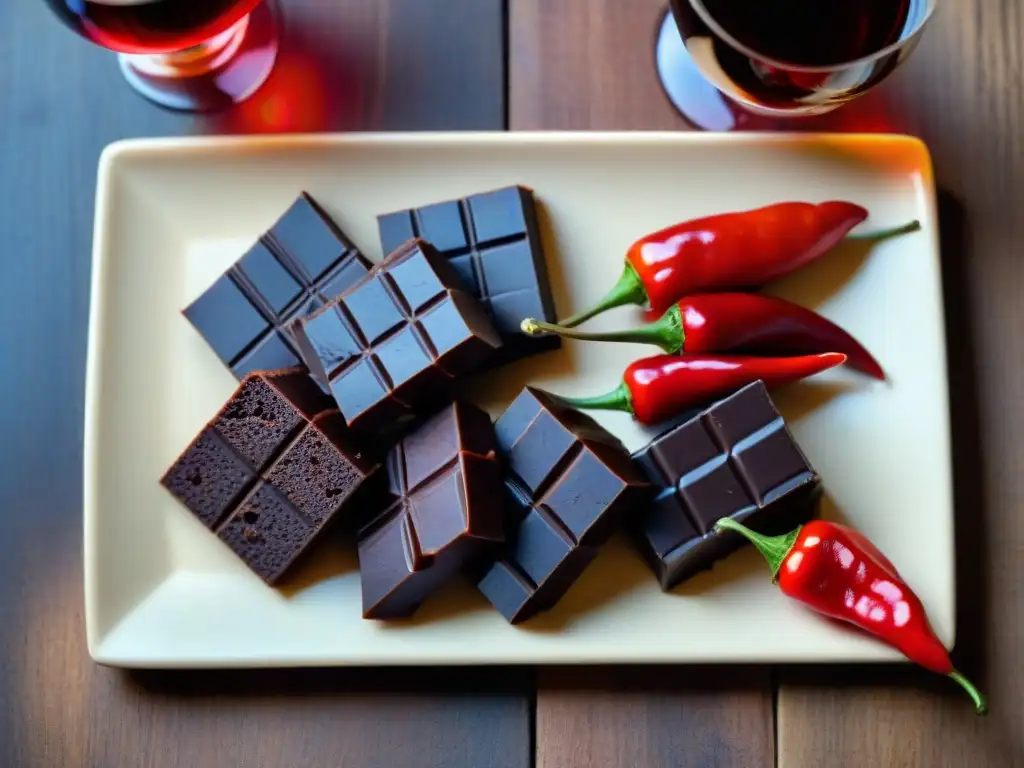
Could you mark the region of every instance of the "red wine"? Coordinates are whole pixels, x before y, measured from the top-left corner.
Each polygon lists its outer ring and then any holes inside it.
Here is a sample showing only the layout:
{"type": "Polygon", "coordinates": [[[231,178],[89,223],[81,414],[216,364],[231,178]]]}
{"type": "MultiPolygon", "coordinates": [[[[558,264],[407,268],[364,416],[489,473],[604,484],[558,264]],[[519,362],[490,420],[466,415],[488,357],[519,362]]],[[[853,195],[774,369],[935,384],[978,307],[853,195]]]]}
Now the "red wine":
{"type": "Polygon", "coordinates": [[[252,10],[261,0],[47,0],[61,18],[78,33],[95,43],[112,50],[128,53],[165,53],[183,50],[199,44],[224,31],[252,10]]]}
{"type": "Polygon", "coordinates": [[[672,0],[672,7],[681,35],[693,59],[715,85],[740,101],[775,109],[807,111],[849,100],[884,78],[916,44],[915,34],[928,14],[929,0],[672,0]],[[868,62],[854,63],[903,40],[907,45],[868,62]]]}
{"type": "Polygon", "coordinates": [[[703,6],[714,21],[741,43],[766,58],[799,66],[825,66],[846,63],[871,54],[899,40],[908,18],[911,0],[703,0],[703,6]]]}

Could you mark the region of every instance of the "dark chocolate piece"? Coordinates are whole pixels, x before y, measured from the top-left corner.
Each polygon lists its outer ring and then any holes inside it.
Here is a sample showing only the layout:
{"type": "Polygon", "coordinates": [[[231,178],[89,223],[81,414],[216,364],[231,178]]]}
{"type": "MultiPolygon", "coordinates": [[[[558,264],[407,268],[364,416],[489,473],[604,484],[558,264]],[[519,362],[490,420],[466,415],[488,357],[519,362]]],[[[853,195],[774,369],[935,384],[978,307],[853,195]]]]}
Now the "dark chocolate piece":
{"type": "Polygon", "coordinates": [[[388,485],[391,503],[358,534],[364,618],[387,619],[412,615],[426,597],[465,568],[469,563],[490,552],[503,540],[501,475],[493,427],[487,413],[474,406],[456,401],[399,442],[387,457],[388,485]]]}
{"type": "Polygon", "coordinates": [[[379,216],[378,223],[383,250],[388,253],[410,238],[419,237],[428,241],[451,262],[468,288],[491,315],[505,344],[489,362],[496,365],[562,346],[560,338],[552,335],[529,337],[521,332],[520,322],[530,316],[555,324],[557,318],[541,242],[533,193],[529,189],[513,186],[471,196],[379,216]]]}
{"type": "Polygon", "coordinates": [[[303,359],[320,385],[332,392],[350,427],[365,430],[384,430],[420,415],[451,397],[453,379],[478,367],[502,342],[478,302],[462,289],[452,267],[430,244],[416,240],[407,242],[360,281],[319,312],[302,322],[298,340],[303,359]]]}
{"type": "Polygon", "coordinates": [[[728,516],[763,534],[784,534],[813,517],[821,491],[820,480],[792,436],[760,380],[707,408],[689,421],[669,429],[633,456],[659,491],[646,514],[639,518],[635,537],[640,551],[656,574],[663,589],[668,590],[712,565],[747,542],[732,531],[715,532],[714,522],[728,516]]]}
{"type": "Polygon", "coordinates": [[[301,359],[295,347],[293,324],[297,319],[307,316],[352,285],[369,271],[371,264],[309,196],[304,192],[259,241],[185,310],[184,314],[238,379],[255,370],[275,370],[297,365],[301,359]]]}
{"type": "Polygon", "coordinates": [[[506,544],[498,560],[476,575],[477,587],[511,623],[518,623],[554,606],[590,563],[618,525],[622,514],[644,502],[649,488],[620,442],[589,417],[541,391],[527,386],[494,425],[499,447],[506,457],[506,544]]]}
{"type": "Polygon", "coordinates": [[[302,368],[249,374],[217,416],[205,427],[163,477],[161,483],[268,583],[273,585],[378,468],[371,458],[352,446],[343,418],[327,395],[323,394],[302,368]]]}

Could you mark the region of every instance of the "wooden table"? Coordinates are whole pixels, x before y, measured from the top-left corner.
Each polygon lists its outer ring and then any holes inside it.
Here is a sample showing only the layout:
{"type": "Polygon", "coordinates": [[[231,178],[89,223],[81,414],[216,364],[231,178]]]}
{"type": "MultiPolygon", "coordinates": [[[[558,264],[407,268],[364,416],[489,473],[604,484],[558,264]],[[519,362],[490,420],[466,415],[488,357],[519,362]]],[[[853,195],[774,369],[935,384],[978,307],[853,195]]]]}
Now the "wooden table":
{"type": "Polygon", "coordinates": [[[126,673],[95,666],[85,654],[81,591],[81,440],[88,273],[96,160],[106,142],[129,136],[256,130],[423,129],[686,129],[661,94],[653,69],[651,48],[662,0],[286,0],[287,37],[282,63],[268,87],[244,109],[209,120],[171,114],[150,107],[124,87],[112,58],[59,27],[40,0],[5,0],[0,6],[0,227],[5,245],[0,293],[0,355],[6,376],[0,434],[0,766],[42,768],[172,767],[523,768],[710,766],[998,767],[1024,765],[1024,478],[1018,457],[1024,426],[1024,346],[1021,341],[1024,240],[1024,146],[1017,126],[1024,124],[1024,10],[1013,0],[943,3],[917,54],[883,88],[851,107],[803,127],[903,131],[921,135],[932,149],[943,196],[942,218],[958,518],[959,616],[957,662],[989,691],[993,715],[979,721],[953,686],[909,667],[540,669],[392,670],[196,673],[126,673]],[[330,88],[329,108],[288,111],[275,102],[311,61],[330,88]]]}

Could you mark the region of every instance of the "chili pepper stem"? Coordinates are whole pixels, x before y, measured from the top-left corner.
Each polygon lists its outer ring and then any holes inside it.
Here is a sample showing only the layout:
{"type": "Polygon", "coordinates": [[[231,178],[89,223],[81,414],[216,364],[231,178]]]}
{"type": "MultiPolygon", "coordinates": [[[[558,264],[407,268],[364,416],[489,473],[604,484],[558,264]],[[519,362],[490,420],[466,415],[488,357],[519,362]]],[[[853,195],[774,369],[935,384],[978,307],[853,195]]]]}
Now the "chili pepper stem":
{"type": "Polygon", "coordinates": [[[521,324],[521,330],[528,335],[535,335],[542,332],[552,333],[567,338],[589,341],[604,341],[652,344],[658,346],[667,354],[677,354],[682,352],[685,335],[682,325],[681,313],[677,305],[673,305],[660,319],[636,329],[612,332],[589,332],[577,331],[564,325],[550,324],[531,318],[524,319],[521,324]]]}
{"type": "Polygon", "coordinates": [[[957,682],[968,693],[975,705],[977,715],[982,716],[987,715],[988,711],[987,701],[982,693],[965,677],[955,669],[947,675],[957,682]]]}
{"type": "Polygon", "coordinates": [[[639,276],[631,264],[627,263],[620,278],[610,291],[595,306],[561,321],[559,325],[566,328],[571,328],[598,314],[612,308],[629,304],[636,304],[641,305],[647,302],[648,295],[639,276]]]}
{"type": "Polygon", "coordinates": [[[557,396],[564,402],[573,407],[585,409],[612,410],[633,413],[631,394],[625,382],[621,382],[615,390],[601,395],[582,398],[572,398],[557,396]]]}
{"type": "Polygon", "coordinates": [[[749,540],[767,560],[772,572],[772,578],[774,582],[784,560],[796,541],[800,531],[800,527],[784,535],[778,536],[767,536],[756,532],[730,518],[722,518],[715,523],[715,530],[727,529],[739,533],[749,540]]]}
{"type": "Polygon", "coordinates": [[[844,239],[856,241],[878,241],[887,239],[919,230],[921,226],[919,220],[914,219],[904,224],[893,227],[872,232],[850,234],[844,239]]]}

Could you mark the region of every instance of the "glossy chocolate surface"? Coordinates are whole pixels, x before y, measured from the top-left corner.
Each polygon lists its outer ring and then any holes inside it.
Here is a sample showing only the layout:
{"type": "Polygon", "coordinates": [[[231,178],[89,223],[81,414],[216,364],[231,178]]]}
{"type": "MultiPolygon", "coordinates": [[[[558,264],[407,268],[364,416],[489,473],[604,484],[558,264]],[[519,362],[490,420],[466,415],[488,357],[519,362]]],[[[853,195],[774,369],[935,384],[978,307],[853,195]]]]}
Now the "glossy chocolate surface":
{"type": "Polygon", "coordinates": [[[477,368],[502,343],[490,320],[474,298],[462,290],[459,280],[446,260],[429,244],[415,239],[404,244],[355,285],[303,323],[298,338],[301,353],[314,378],[333,395],[350,427],[365,430],[384,430],[423,414],[450,399],[454,379],[477,368]]]}
{"type": "Polygon", "coordinates": [[[251,371],[280,369],[300,363],[292,326],[297,319],[307,316],[352,285],[369,271],[371,264],[310,197],[304,192],[259,241],[206,291],[184,310],[184,314],[226,365],[240,378],[251,371]]]}
{"type": "Polygon", "coordinates": [[[761,382],[754,382],[656,438],[633,456],[652,483],[660,489],[634,532],[638,547],[666,591],[712,565],[744,544],[746,540],[733,532],[714,532],[714,523],[728,516],[761,533],[774,535],[788,532],[813,516],[821,491],[820,480],[792,436],[761,382]]]}
{"type": "Polygon", "coordinates": [[[387,461],[389,503],[384,510],[359,533],[359,552],[364,618],[387,619],[412,615],[424,599],[476,559],[492,551],[503,539],[502,485],[494,429],[487,414],[475,406],[456,401],[401,440],[389,454],[387,461]]]}
{"type": "Polygon", "coordinates": [[[589,564],[620,523],[624,512],[644,502],[649,487],[620,442],[589,417],[541,391],[527,386],[494,425],[499,445],[507,464],[505,479],[507,544],[496,561],[475,575],[478,588],[511,623],[518,623],[554,606],[589,564]]]}
{"type": "Polygon", "coordinates": [[[353,443],[340,413],[301,367],[282,371],[249,374],[217,416],[205,427],[162,478],[162,484],[269,584],[275,583],[344,507],[366,480],[374,474],[378,466],[353,443]]]}
{"type": "Polygon", "coordinates": [[[455,268],[466,286],[490,314],[504,344],[490,363],[497,364],[560,347],[560,338],[556,336],[528,337],[521,332],[520,322],[529,316],[554,323],[557,319],[539,232],[536,209],[532,191],[517,185],[422,207],[381,215],[378,219],[381,241],[385,254],[410,238],[419,237],[430,242],[455,268]]]}

